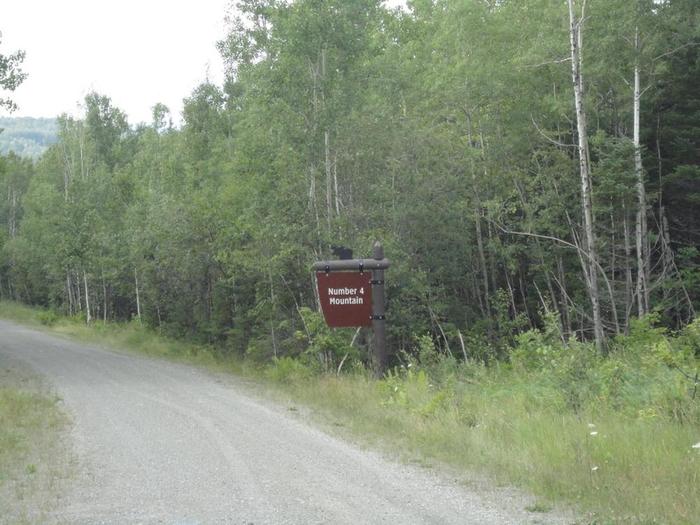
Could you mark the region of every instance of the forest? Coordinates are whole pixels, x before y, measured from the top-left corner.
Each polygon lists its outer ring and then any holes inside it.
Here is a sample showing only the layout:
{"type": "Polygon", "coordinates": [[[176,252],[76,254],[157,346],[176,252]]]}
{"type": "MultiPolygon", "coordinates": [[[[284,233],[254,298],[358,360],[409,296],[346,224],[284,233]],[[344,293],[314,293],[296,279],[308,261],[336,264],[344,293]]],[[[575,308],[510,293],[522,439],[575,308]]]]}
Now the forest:
{"type": "Polygon", "coordinates": [[[0,117],[0,154],[6,156],[11,152],[22,157],[39,158],[49,146],[56,142],[56,123],[55,119],[23,117],[0,117]]]}
{"type": "Polygon", "coordinates": [[[554,329],[561,342],[591,342],[601,355],[641,317],[674,332],[692,322],[700,305],[700,59],[700,6],[695,0],[528,0],[413,0],[404,9],[390,9],[378,0],[240,0],[219,49],[227,65],[225,85],[199,84],[185,100],[182,126],[175,127],[168,107],[156,103],[151,125],[132,126],[106,94],[89,93],[82,118],[58,116],[56,141],[36,160],[10,154],[0,158],[0,297],[46,307],[87,322],[128,321],[208,345],[219,353],[264,362],[289,356],[324,370],[336,370],[343,359],[368,364],[370,336],[350,329],[330,331],[320,317],[311,264],[331,257],[331,246],[350,246],[357,257],[369,257],[374,240],[380,240],[393,264],[387,274],[388,345],[393,365],[418,352],[428,337],[440,353],[482,362],[508,361],[518,336],[534,329],[554,329]]]}

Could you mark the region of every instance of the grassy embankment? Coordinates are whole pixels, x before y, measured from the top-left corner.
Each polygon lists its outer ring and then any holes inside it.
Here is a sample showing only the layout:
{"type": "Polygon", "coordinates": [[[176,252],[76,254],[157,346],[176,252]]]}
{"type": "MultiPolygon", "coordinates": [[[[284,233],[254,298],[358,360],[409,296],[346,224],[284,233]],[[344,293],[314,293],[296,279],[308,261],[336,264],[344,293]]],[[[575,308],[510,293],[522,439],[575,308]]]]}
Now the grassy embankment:
{"type": "Polygon", "coordinates": [[[0,523],[26,524],[43,522],[47,513],[51,511],[60,495],[64,479],[70,476],[70,456],[61,437],[69,422],[60,409],[60,400],[46,390],[39,378],[21,364],[0,361],[0,523]]]}
{"type": "MultiPolygon", "coordinates": [[[[645,322],[638,323],[631,336],[614,341],[608,358],[600,358],[590,346],[574,342],[563,345],[556,334],[529,332],[520,337],[510,363],[486,367],[477,363],[460,363],[438,354],[426,338],[418,342],[420,356],[381,381],[373,381],[363,369],[350,367],[344,375],[320,375],[297,361],[285,359],[263,368],[215,357],[204,348],[163,338],[136,325],[85,326],[74,321],[49,318],[53,330],[79,338],[234,371],[262,380],[293,401],[310,407],[326,422],[357,438],[400,453],[406,460],[419,460],[422,464],[443,463],[461,469],[483,473],[498,483],[513,484],[529,489],[539,500],[530,510],[543,511],[556,502],[570,503],[586,516],[581,523],[688,524],[700,523],[700,390],[695,379],[699,367],[700,325],[698,321],[673,338],[645,322]]],[[[13,305],[0,304],[0,315],[35,324],[52,316],[13,305]]]]}

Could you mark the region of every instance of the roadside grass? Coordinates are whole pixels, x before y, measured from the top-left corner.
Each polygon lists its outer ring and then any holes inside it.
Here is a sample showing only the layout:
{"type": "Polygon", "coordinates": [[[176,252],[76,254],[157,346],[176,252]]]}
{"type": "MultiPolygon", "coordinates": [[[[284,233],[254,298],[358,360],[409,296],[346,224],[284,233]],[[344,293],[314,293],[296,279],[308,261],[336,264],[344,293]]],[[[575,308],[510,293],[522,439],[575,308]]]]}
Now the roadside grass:
{"type": "Polygon", "coordinates": [[[43,522],[54,507],[61,492],[62,483],[70,474],[69,456],[61,437],[68,425],[68,419],[61,411],[58,399],[46,391],[39,379],[23,366],[16,363],[1,362],[0,367],[0,509],[0,523],[26,524],[43,522]]]}
{"type": "MultiPolygon", "coordinates": [[[[700,447],[700,398],[691,378],[698,368],[697,347],[700,340],[700,324],[697,320],[685,333],[673,338],[650,326],[641,324],[629,338],[616,339],[609,358],[600,358],[590,347],[576,342],[564,346],[545,333],[525,333],[513,351],[511,363],[486,367],[476,362],[458,362],[435,351],[392,371],[379,382],[358,364],[347,363],[343,375],[319,374],[312,364],[284,357],[264,367],[221,356],[213,349],[163,338],[135,323],[120,325],[96,323],[89,327],[75,320],[55,319],[51,330],[84,340],[236,373],[260,383],[275,399],[310,408],[314,418],[334,431],[423,466],[444,465],[457,470],[468,485],[475,472],[495,483],[525,488],[537,498],[528,511],[543,514],[562,504],[571,506],[580,514],[579,524],[670,524],[687,525],[700,523],[700,447]]],[[[35,324],[40,313],[0,302],[0,315],[35,324]]]]}
{"type": "Polygon", "coordinates": [[[78,341],[94,343],[101,346],[130,351],[154,357],[163,357],[179,361],[210,367],[229,369],[236,366],[233,360],[223,363],[212,348],[162,336],[134,321],[130,323],[104,323],[100,320],[96,320],[88,326],[82,318],[60,316],[49,310],[31,307],[9,301],[0,301],[0,318],[10,319],[26,325],[69,337],[78,341]]]}
{"type": "Polygon", "coordinates": [[[28,307],[22,304],[10,301],[0,300],[0,318],[11,319],[22,323],[26,325],[36,326],[41,324],[39,319],[44,310],[28,307]]]}
{"type": "Polygon", "coordinates": [[[401,382],[375,382],[362,375],[327,377],[313,381],[291,380],[284,388],[295,401],[322,411],[324,418],[356,435],[374,437],[376,443],[388,450],[401,450],[405,461],[418,457],[423,462],[443,463],[464,470],[484,473],[496,483],[525,487],[538,497],[537,512],[544,512],[555,504],[564,502],[591,516],[580,523],[663,523],[690,524],[700,522],[700,452],[691,446],[700,440],[700,428],[696,425],[675,425],[659,419],[627,419],[612,411],[600,410],[593,414],[573,414],[558,410],[559,406],[534,406],[526,401],[530,395],[525,384],[508,384],[508,373],[485,371],[482,380],[457,387],[436,387],[419,373],[403,377],[401,382]]]}

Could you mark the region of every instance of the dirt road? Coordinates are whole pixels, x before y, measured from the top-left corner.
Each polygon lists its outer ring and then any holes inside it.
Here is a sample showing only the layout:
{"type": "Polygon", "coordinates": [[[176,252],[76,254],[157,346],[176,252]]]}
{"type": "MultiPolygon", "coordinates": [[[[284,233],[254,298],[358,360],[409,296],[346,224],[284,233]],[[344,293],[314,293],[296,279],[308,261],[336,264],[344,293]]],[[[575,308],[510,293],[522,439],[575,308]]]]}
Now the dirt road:
{"type": "Polygon", "coordinates": [[[531,501],[511,489],[469,489],[445,475],[426,469],[398,464],[317,430],[284,409],[254,398],[233,378],[223,378],[192,367],[82,345],[0,320],[0,363],[21,360],[46,377],[61,397],[73,422],[70,439],[79,465],[77,474],[49,520],[58,523],[85,524],[165,523],[186,525],[217,523],[248,524],[376,523],[395,524],[424,523],[486,524],[563,523],[562,519],[550,514],[531,514],[524,509],[531,501]]]}

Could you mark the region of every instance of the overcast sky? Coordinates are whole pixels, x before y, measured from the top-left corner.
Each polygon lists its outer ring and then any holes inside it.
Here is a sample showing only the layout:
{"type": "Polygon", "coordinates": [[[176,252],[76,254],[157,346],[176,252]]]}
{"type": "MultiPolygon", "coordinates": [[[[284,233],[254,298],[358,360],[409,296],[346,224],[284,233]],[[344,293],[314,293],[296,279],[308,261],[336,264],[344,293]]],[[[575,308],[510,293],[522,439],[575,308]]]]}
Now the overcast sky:
{"type": "Polygon", "coordinates": [[[161,101],[170,108],[175,121],[179,121],[183,98],[188,96],[195,87],[207,78],[220,85],[223,79],[223,65],[214,44],[226,34],[224,20],[230,0],[200,0],[193,2],[170,0],[121,0],[117,2],[104,2],[97,0],[0,0],[0,30],[2,34],[0,53],[8,54],[22,48],[27,54],[23,68],[30,77],[11,95],[20,108],[11,116],[54,117],[64,112],[76,115],[82,115],[79,105],[86,94],[93,90],[110,97],[115,105],[127,113],[130,123],[150,122],[152,106],[161,101]]]}
{"type": "MultiPolygon", "coordinates": [[[[12,116],[55,117],[64,112],[76,116],[84,115],[80,105],[88,92],[94,91],[110,97],[114,105],[126,112],[131,124],[151,121],[151,108],[160,101],[170,107],[174,122],[179,122],[183,98],[189,96],[194,88],[206,79],[218,85],[223,83],[223,63],[214,45],[225,36],[226,26],[224,20],[230,6],[230,0],[199,0],[195,2],[175,0],[121,0],[114,2],[95,0],[0,0],[0,30],[2,34],[0,53],[7,55],[19,49],[27,51],[23,69],[30,77],[10,96],[20,107],[12,116]]],[[[385,3],[392,6],[405,4],[405,0],[389,0],[385,3]]],[[[0,116],[7,116],[7,112],[0,109],[0,116]]]]}

